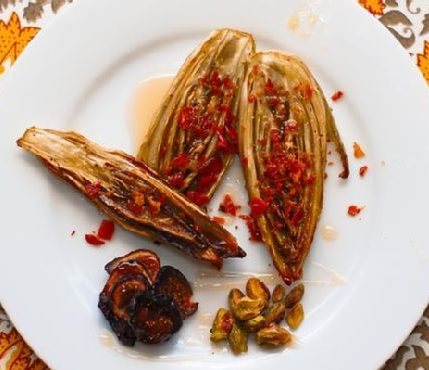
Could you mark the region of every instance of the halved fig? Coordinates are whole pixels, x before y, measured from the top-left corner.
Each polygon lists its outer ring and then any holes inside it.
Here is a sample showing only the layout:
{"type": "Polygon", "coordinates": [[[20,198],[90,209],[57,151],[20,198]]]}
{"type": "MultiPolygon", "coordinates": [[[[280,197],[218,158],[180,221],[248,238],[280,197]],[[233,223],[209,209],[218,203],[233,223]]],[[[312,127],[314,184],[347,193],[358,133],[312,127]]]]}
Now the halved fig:
{"type": "Polygon", "coordinates": [[[136,338],[134,330],[129,323],[130,319],[130,315],[134,312],[135,298],[138,294],[142,294],[150,288],[150,283],[146,277],[136,271],[135,266],[142,267],[138,265],[131,265],[131,268],[127,266],[120,266],[113,271],[100,296],[98,306],[106,318],[109,322],[112,329],[123,344],[131,346],[134,345],[136,338]],[[128,267],[128,271],[134,270],[134,273],[126,273],[128,267]]]}
{"type": "Polygon", "coordinates": [[[139,264],[131,262],[124,262],[117,267],[113,270],[112,270],[108,280],[105,285],[103,290],[100,295],[100,297],[103,296],[110,298],[110,296],[116,284],[122,281],[125,276],[127,278],[135,276],[142,276],[149,280],[150,280],[147,272],[145,268],[139,264]]]}
{"type": "Polygon", "coordinates": [[[152,290],[136,297],[135,311],[131,320],[131,324],[134,330],[137,339],[148,344],[155,344],[164,342],[170,339],[172,335],[180,329],[183,323],[179,309],[171,297],[166,295],[157,295],[152,290]]]}
{"type": "Polygon", "coordinates": [[[124,262],[132,263],[136,263],[142,266],[146,269],[149,278],[152,283],[156,280],[160,267],[160,261],[158,256],[153,252],[149,250],[145,249],[138,249],[124,256],[115,258],[107,264],[106,263],[105,270],[110,274],[117,267],[124,262]]]}
{"type": "Polygon", "coordinates": [[[163,266],[160,270],[156,283],[154,285],[154,290],[156,294],[163,294],[171,296],[179,309],[181,314],[182,319],[191,316],[198,308],[198,303],[191,300],[193,293],[191,286],[184,275],[178,270],[170,266],[163,266]]]}

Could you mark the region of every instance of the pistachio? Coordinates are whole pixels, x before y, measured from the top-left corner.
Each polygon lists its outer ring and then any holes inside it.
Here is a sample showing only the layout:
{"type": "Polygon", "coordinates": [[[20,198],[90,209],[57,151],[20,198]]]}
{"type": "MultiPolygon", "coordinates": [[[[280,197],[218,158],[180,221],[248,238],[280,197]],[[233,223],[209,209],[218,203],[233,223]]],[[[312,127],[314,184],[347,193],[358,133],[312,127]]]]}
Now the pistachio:
{"type": "Polygon", "coordinates": [[[224,308],[220,308],[217,312],[216,316],[213,322],[212,327],[210,331],[210,340],[214,342],[218,342],[227,338],[232,329],[234,322],[233,316],[230,311],[224,308]]]}
{"type": "Polygon", "coordinates": [[[285,329],[281,327],[277,324],[271,324],[270,326],[260,329],[256,334],[255,338],[257,344],[261,345],[265,345],[273,347],[279,347],[284,346],[289,343],[292,339],[291,334],[285,329]]]}
{"type": "Polygon", "coordinates": [[[285,289],[283,285],[279,284],[275,286],[275,287],[272,294],[272,301],[275,303],[282,302],[285,296],[285,289]]]}
{"type": "Polygon", "coordinates": [[[286,295],[285,300],[285,307],[287,308],[291,308],[301,301],[302,298],[304,294],[304,285],[301,283],[297,285],[286,295]]]}
{"type": "Polygon", "coordinates": [[[247,283],[246,288],[246,293],[250,298],[257,299],[262,299],[266,302],[264,307],[268,306],[269,301],[270,297],[270,292],[266,285],[261,281],[257,278],[250,278],[247,283]]]}
{"type": "Polygon", "coordinates": [[[248,350],[248,336],[245,330],[244,330],[234,323],[232,327],[232,329],[228,336],[228,341],[232,351],[236,354],[238,354],[249,351],[248,350]]]}
{"type": "Polygon", "coordinates": [[[290,328],[294,330],[298,328],[304,318],[304,312],[303,307],[301,303],[298,303],[288,310],[286,316],[286,321],[290,328]]]}
{"type": "Polygon", "coordinates": [[[259,315],[251,319],[247,320],[242,323],[243,328],[247,331],[250,332],[256,332],[263,327],[266,326],[266,319],[263,315],[259,315]]]}
{"type": "Polygon", "coordinates": [[[247,296],[242,296],[244,297],[232,301],[231,310],[233,314],[237,319],[242,320],[248,320],[254,318],[260,314],[265,307],[266,303],[264,299],[253,299],[247,296]]]}
{"type": "Polygon", "coordinates": [[[240,298],[244,297],[244,294],[238,289],[236,288],[232,288],[228,296],[228,300],[230,308],[232,308],[240,298]]]}
{"type": "Polygon", "coordinates": [[[285,316],[286,309],[283,303],[274,303],[273,305],[269,307],[265,315],[266,322],[266,326],[272,323],[278,323],[282,321],[282,320],[285,316]]]}

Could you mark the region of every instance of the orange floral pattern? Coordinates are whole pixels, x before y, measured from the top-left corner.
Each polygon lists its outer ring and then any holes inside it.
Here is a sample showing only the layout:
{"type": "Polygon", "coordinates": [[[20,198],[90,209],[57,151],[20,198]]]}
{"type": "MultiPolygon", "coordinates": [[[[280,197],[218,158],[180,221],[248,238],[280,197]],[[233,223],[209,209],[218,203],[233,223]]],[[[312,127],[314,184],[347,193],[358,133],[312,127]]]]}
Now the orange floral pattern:
{"type": "Polygon", "coordinates": [[[417,59],[417,63],[420,69],[428,84],[429,84],[429,42],[425,40],[424,45],[424,49],[422,54],[418,54],[417,59]]]}
{"type": "Polygon", "coordinates": [[[359,0],[359,3],[371,13],[375,15],[382,15],[384,14],[384,10],[386,6],[385,2],[382,0],[359,0]]]}
{"type": "Polygon", "coordinates": [[[47,370],[48,368],[44,362],[36,357],[31,349],[24,341],[21,335],[14,328],[9,332],[4,332],[0,334],[0,362],[5,360],[2,369],[13,370],[47,370]]]}
{"type": "Polygon", "coordinates": [[[13,12],[8,22],[6,23],[0,19],[0,73],[4,72],[4,65],[7,60],[9,60],[10,64],[13,64],[31,40],[33,39],[40,29],[37,27],[21,27],[21,23],[17,13],[13,12]]]}

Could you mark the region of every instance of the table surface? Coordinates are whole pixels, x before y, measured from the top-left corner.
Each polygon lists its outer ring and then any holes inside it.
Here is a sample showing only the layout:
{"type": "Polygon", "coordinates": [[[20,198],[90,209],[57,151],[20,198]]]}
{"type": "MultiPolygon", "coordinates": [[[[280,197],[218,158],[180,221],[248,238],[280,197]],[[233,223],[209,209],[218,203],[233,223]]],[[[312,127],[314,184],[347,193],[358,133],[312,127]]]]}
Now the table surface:
{"type": "MultiPolygon", "coordinates": [[[[384,25],[401,44],[415,62],[429,86],[429,0],[356,0],[384,25]]],[[[54,16],[61,17],[61,8],[66,5],[71,6],[72,0],[0,0],[0,39],[5,41],[0,42],[0,78],[11,69],[14,63],[29,42],[35,38],[40,29],[47,26],[54,16]]],[[[44,370],[48,368],[44,362],[38,358],[16,330],[0,305],[0,370],[44,370]]],[[[401,369],[412,370],[429,370],[429,305],[422,315],[421,319],[408,338],[393,356],[386,363],[382,370],[397,370],[401,369]]]]}

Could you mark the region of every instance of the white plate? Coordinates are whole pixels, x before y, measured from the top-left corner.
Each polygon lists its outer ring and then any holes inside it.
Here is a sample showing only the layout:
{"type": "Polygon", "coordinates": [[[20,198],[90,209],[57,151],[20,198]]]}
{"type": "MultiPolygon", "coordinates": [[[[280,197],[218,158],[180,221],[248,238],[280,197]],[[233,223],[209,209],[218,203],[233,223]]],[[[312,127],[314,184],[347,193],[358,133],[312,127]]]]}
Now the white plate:
{"type": "MultiPolygon", "coordinates": [[[[329,1],[305,3],[296,1],[200,0],[119,1],[92,0],[77,2],[37,37],[8,76],[0,101],[0,150],[2,181],[0,300],[27,341],[51,367],[58,370],[95,369],[171,369],[186,366],[197,368],[259,369],[279,365],[284,369],[374,369],[393,353],[415,324],[428,301],[429,247],[427,230],[429,147],[427,121],[429,106],[427,88],[406,54],[386,30],[352,1],[329,1]],[[338,89],[345,90],[345,98],[333,106],[339,129],[350,154],[353,140],[359,142],[368,154],[363,160],[350,159],[352,173],[346,184],[337,179],[338,167],[329,169],[325,195],[325,208],[304,273],[307,291],[304,301],[307,319],[296,333],[297,345],[284,351],[263,351],[252,345],[247,355],[237,357],[208,342],[208,314],[226,303],[227,286],[221,289],[195,287],[195,295],[200,304],[198,315],[186,321],[183,330],[168,344],[152,348],[140,346],[129,352],[106,336],[108,326],[97,308],[98,294],[106,279],[104,263],[137,247],[150,247],[159,253],[163,264],[174,264],[192,281],[206,284],[214,281],[199,277],[199,271],[214,271],[168,247],[154,245],[123,231],[118,231],[113,242],[100,249],[88,247],[82,236],[97,227],[102,216],[85,199],[46,171],[34,158],[16,147],[15,141],[29,125],[79,131],[101,144],[132,152],[132,135],[127,119],[127,107],[137,83],[150,76],[175,72],[187,54],[213,29],[225,26],[237,28],[254,33],[259,48],[277,48],[298,54],[309,64],[328,96],[338,89]],[[329,223],[338,230],[339,238],[333,242],[322,240],[319,228],[329,223]],[[305,32],[291,32],[286,23],[294,14],[307,22],[305,32]],[[349,204],[366,205],[361,217],[351,218],[345,214],[349,204]],[[369,166],[368,176],[361,180],[356,171],[363,163],[369,166]]],[[[268,255],[262,245],[249,243],[244,225],[237,231],[230,227],[249,254],[245,260],[225,262],[224,271],[271,272],[268,255]]],[[[213,203],[215,209],[221,195],[241,174],[235,166],[213,203]]],[[[245,191],[237,184],[239,203],[246,203],[245,191]]],[[[223,280],[243,288],[243,277],[223,280]]]]}

